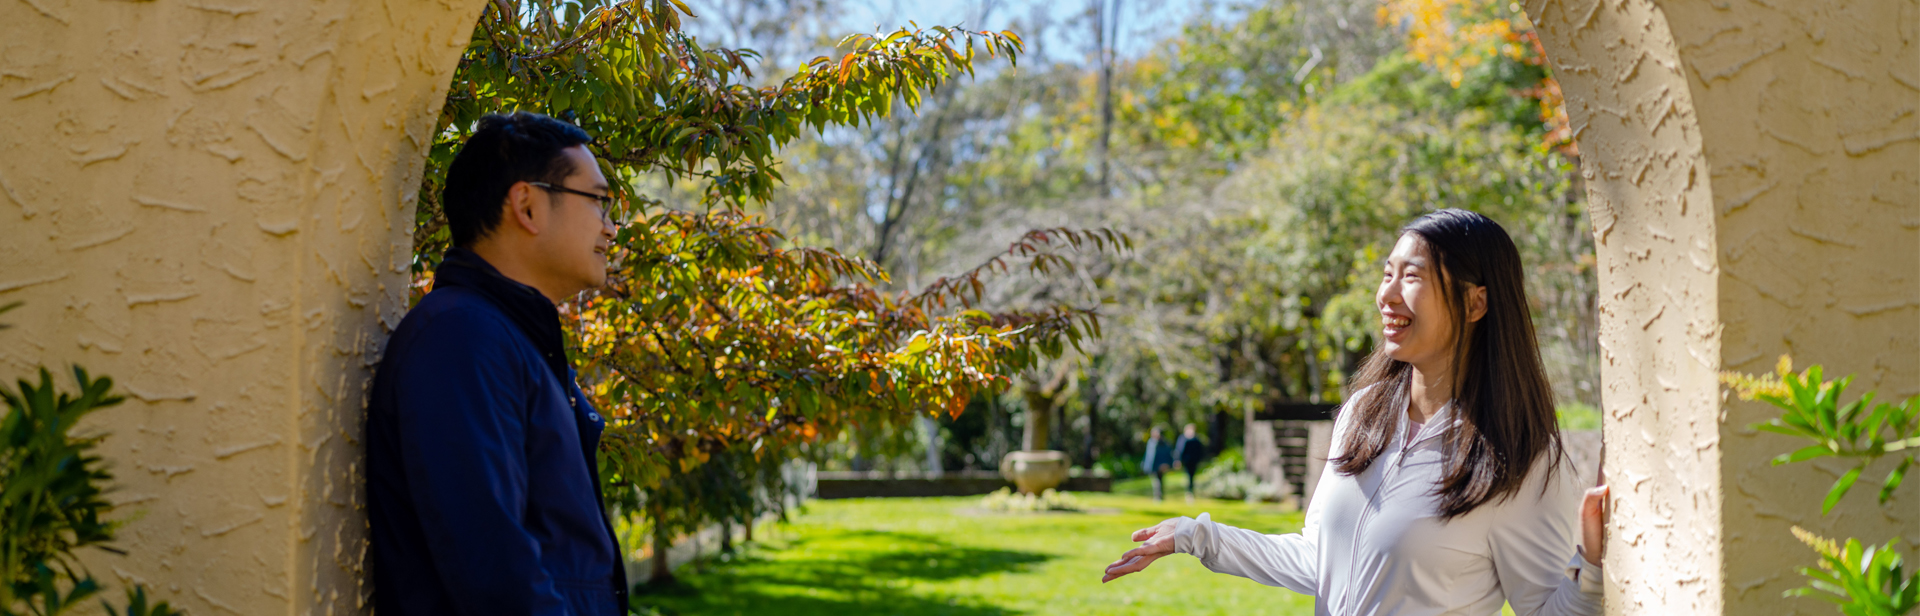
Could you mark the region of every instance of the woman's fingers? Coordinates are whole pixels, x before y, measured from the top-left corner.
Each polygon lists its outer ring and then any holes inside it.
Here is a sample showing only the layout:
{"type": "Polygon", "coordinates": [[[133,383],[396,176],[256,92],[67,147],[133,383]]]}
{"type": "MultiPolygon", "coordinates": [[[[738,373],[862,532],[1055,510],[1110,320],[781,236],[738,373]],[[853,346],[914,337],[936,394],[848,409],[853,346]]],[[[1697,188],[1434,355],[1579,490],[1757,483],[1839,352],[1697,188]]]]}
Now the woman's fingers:
{"type": "MultiPolygon", "coordinates": [[[[1141,554],[1125,557],[1107,568],[1101,583],[1105,583],[1117,578],[1146,569],[1150,565],[1160,557],[1160,555],[1141,554]]],[[[1140,550],[1135,550],[1128,553],[1132,553],[1140,550]]]]}
{"type": "Polygon", "coordinates": [[[1600,564],[1604,556],[1606,527],[1608,522],[1608,513],[1606,509],[1609,488],[1604,484],[1586,491],[1581,508],[1582,536],[1586,557],[1592,564],[1600,564]]]}
{"type": "Polygon", "coordinates": [[[1141,529],[1132,533],[1131,540],[1145,543],[1122,554],[1120,559],[1108,566],[1102,579],[1103,583],[1144,569],[1154,561],[1174,551],[1173,541],[1174,527],[1178,520],[1168,520],[1154,526],[1141,529]]]}

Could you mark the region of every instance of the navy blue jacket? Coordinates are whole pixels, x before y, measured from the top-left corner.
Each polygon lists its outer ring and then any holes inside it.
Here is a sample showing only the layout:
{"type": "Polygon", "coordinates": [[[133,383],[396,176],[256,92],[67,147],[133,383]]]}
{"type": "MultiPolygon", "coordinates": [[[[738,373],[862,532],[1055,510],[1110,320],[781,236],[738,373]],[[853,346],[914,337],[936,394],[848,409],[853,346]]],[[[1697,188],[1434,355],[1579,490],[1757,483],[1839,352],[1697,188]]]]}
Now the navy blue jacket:
{"type": "Polygon", "coordinates": [[[392,336],[377,372],[368,406],[367,471],[375,611],[383,616],[512,614],[517,615],[617,616],[625,613],[626,583],[617,545],[599,494],[595,453],[604,422],[578,388],[564,352],[557,310],[539,291],[505,277],[473,252],[454,248],[436,271],[435,289],[408,313],[392,336]]]}
{"type": "Polygon", "coordinates": [[[1190,474],[1196,472],[1206,456],[1205,445],[1196,437],[1189,438],[1183,434],[1176,443],[1173,453],[1173,458],[1181,463],[1183,469],[1190,474]]]}

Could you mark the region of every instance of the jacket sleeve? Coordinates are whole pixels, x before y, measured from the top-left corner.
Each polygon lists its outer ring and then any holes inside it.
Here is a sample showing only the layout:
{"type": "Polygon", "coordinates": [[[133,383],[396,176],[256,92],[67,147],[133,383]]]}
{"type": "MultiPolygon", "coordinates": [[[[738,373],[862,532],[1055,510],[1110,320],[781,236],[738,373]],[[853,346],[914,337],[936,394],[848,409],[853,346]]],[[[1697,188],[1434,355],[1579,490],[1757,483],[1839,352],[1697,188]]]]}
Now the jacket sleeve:
{"type": "MultiPolygon", "coordinates": [[[[1205,512],[1197,519],[1181,517],[1176,525],[1175,552],[1194,555],[1210,570],[1248,578],[1265,585],[1283,587],[1308,596],[1317,595],[1319,586],[1319,529],[1323,506],[1318,500],[1309,502],[1302,530],[1295,534],[1269,535],[1213,522],[1205,512]]],[[[1336,472],[1334,465],[1328,464],[1322,471],[1321,485],[1330,483],[1330,474],[1336,472]]]]}
{"type": "Polygon", "coordinates": [[[401,367],[402,382],[396,382],[398,424],[403,446],[400,450],[411,494],[439,580],[461,615],[504,614],[565,615],[566,606],[543,567],[539,545],[522,520],[528,504],[528,466],[525,454],[526,404],[534,383],[513,353],[507,325],[488,315],[466,310],[440,314],[423,328],[401,367]]]}
{"type": "MultiPolygon", "coordinates": [[[[1317,596],[1319,592],[1320,564],[1319,552],[1320,524],[1324,505],[1316,499],[1309,501],[1302,530],[1298,534],[1269,535],[1212,522],[1209,514],[1203,513],[1198,519],[1180,518],[1176,525],[1175,552],[1195,555],[1208,570],[1245,577],[1266,585],[1283,587],[1305,595],[1317,596]]],[[[1348,416],[1342,412],[1336,417],[1329,457],[1337,457],[1344,449],[1344,437],[1348,424],[1348,416]]],[[[1319,485],[1331,485],[1337,472],[1335,464],[1324,465],[1319,485]]],[[[1354,398],[1367,394],[1363,389],[1354,398]]]]}
{"type": "Polygon", "coordinates": [[[1501,516],[1490,532],[1489,540],[1498,581],[1517,616],[1597,616],[1603,612],[1603,574],[1600,566],[1586,562],[1580,543],[1579,508],[1584,492],[1571,464],[1563,464],[1548,482],[1543,464],[1531,474],[1541,478],[1524,483],[1521,494],[1501,504],[1501,516]]]}
{"type": "Polygon", "coordinates": [[[1202,513],[1197,519],[1181,517],[1176,525],[1175,552],[1194,555],[1209,570],[1248,578],[1265,585],[1282,587],[1310,596],[1318,593],[1318,518],[1311,504],[1301,533],[1270,535],[1213,522],[1208,513],[1202,513]]]}

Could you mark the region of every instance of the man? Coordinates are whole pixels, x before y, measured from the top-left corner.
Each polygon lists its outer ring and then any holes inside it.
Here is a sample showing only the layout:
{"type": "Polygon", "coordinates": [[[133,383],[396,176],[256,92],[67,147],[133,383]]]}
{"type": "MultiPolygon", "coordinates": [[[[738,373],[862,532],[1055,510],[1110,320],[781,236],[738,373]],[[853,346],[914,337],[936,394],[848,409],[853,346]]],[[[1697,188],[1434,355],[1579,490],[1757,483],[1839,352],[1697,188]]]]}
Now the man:
{"type": "Polygon", "coordinates": [[[1205,444],[1197,438],[1197,430],[1194,424],[1189,423],[1184,426],[1183,434],[1177,441],[1173,451],[1173,457],[1179,464],[1187,477],[1187,501],[1191,503],[1195,498],[1195,476],[1199,467],[1206,457],[1205,444]]]}
{"type": "Polygon", "coordinates": [[[591,138],[577,127],[536,113],[485,116],[449,167],[443,202],[454,245],[436,271],[434,288],[396,328],[377,371],[368,408],[367,467],[375,610],[383,616],[512,614],[617,616],[625,613],[627,587],[619,551],[599,493],[595,453],[604,423],[577,386],[563,347],[556,303],[604,283],[614,226],[607,217],[608,183],[585,145],[591,138]]]}
{"type": "Polygon", "coordinates": [[[1164,499],[1163,481],[1163,474],[1169,470],[1172,465],[1173,459],[1171,452],[1163,437],[1163,432],[1161,427],[1156,426],[1151,429],[1145,458],[1142,465],[1143,470],[1151,476],[1151,481],[1154,501],[1160,501],[1164,499]]]}

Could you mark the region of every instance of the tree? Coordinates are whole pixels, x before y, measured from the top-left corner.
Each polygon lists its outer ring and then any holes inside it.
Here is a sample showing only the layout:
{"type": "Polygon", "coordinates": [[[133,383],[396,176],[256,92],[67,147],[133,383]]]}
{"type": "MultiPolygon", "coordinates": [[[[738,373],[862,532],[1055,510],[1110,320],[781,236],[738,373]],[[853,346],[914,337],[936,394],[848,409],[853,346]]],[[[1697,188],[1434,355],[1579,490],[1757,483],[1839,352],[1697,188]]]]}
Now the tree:
{"type": "Polygon", "coordinates": [[[1004,254],[913,293],[884,292],[888,276],[875,262],[826,249],[794,246],[742,206],[769,198],[782,180],[776,149],[808,131],[868,123],[920,105],[926,92],[971,72],[978,51],[1010,59],[1023,48],[1017,35],[936,27],[843,38],[844,56],[813,58],[784,81],[752,87],[751,50],[707,49],[680,27],[689,7],[675,0],[530,0],[522,5],[502,0],[488,5],[455,74],[420,194],[415,265],[422,278],[447,241],[436,198],[451,157],[481,114],[517,107],[569,119],[596,137],[590,147],[625,201],[615,214],[630,221],[617,235],[609,257],[614,271],[607,287],[563,306],[571,354],[582,366],[581,383],[611,421],[600,450],[603,481],[612,487],[638,488],[657,541],[710,520],[751,516],[769,504],[758,496],[780,488],[764,463],[791,454],[791,448],[860,425],[887,425],[924,413],[959,413],[974,394],[1005,387],[1008,375],[1099,330],[1094,311],[1061,305],[991,314],[978,308],[985,277],[1028,269],[1042,274],[1069,264],[1063,253],[1080,248],[1118,250],[1128,239],[1112,231],[1040,230],[1025,235],[1004,254]],[[637,191],[627,182],[652,173],[697,187],[701,210],[674,210],[637,191]]]}

